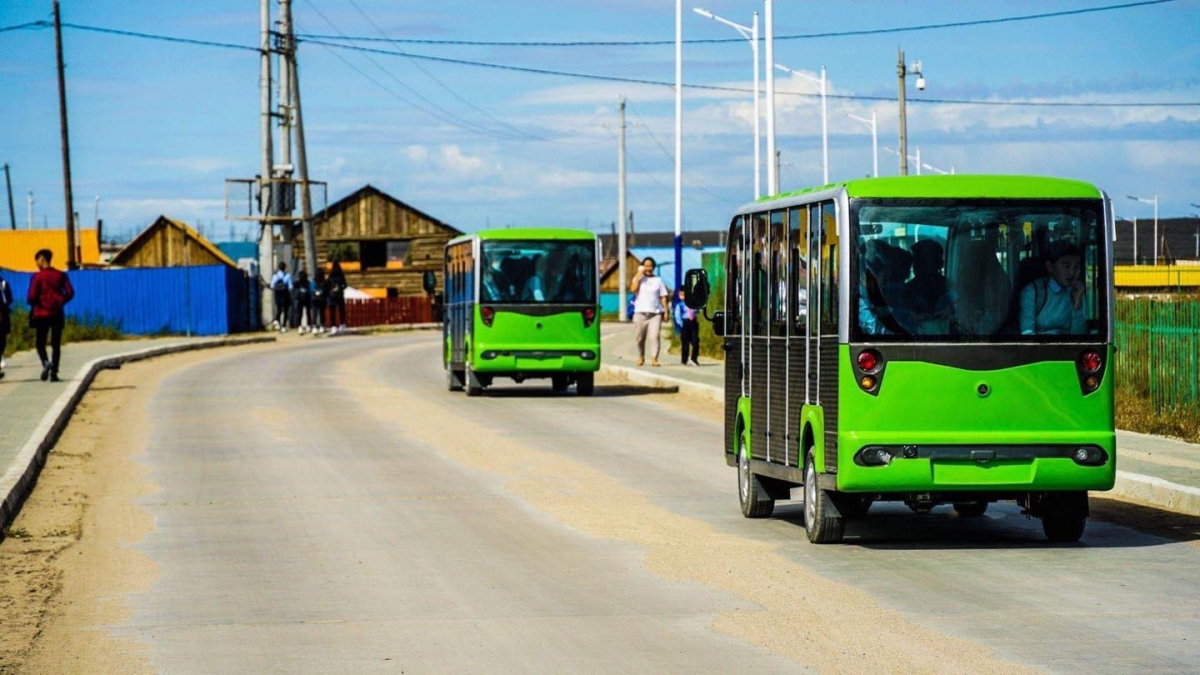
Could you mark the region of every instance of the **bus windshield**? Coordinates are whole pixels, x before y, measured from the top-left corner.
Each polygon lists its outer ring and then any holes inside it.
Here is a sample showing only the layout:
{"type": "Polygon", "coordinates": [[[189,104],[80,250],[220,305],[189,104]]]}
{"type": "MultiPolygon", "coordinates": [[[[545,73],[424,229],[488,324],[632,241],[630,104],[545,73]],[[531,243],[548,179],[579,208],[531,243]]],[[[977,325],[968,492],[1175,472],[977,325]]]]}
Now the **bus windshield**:
{"type": "Polygon", "coordinates": [[[495,304],[594,304],[596,300],[595,244],[591,241],[548,240],[532,241],[484,240],[482,246],[480,301],[495,304]]]}
{"type": "Polygon", "coordinates": [[[1032,341],[1093,340],[1105,332],[1106,293],[1101,205],[1098,201],[1030,200],[892,200],[852,201],[851,227],[858,244],[851,248],[852,272],[857,280],[852,293],[850,319],[855,339],[893,341],[1032,341]]]}

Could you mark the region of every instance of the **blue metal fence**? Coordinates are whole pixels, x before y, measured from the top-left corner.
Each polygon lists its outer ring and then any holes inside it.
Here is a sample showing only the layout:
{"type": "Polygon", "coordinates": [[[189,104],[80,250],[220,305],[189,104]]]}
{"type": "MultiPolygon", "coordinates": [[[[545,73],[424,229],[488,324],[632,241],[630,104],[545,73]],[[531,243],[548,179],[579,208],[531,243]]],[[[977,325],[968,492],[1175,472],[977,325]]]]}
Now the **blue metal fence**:
{"type": "MultiPolygon", "coordinates": [[[[67,317],[86,320],[97,319],[116,324],[124,334],[166,334],[218,335],[244,331],[253,325],[248,301],[250,281],[243,271],[222,265],[213,266],[106,270],[78,270],[68,273],[76,296],[66,307],[67,317]]],[[[32,273],[0,271],[11,285],[17,304],[24,304],[32,273]]]]}

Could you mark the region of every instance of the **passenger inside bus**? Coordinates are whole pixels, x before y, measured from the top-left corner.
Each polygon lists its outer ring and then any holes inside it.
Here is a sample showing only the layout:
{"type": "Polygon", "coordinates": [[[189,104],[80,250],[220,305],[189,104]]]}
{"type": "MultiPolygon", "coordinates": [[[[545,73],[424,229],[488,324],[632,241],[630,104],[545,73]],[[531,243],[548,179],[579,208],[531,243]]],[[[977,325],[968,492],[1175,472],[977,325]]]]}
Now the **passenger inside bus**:
{"type": "Polygon", "coordinates": [[[1012,290],[1007,271],[997,258],[995,243],[986,237],[974,237],[955,239],[954,267],[949,286],[954,299],[954,324],[958,332],[966,335],[987,336],[995,334],[1007,318],[1012,290]]]}
{"type": "Polygon", "coordinates": [[[482,276],[483,294],[483,302],[502,302],[512,295],[513,285],[509,277],[505,272],[503,263],[508,261],[497,256],[489,256],[486,260],[482,276]]]}
{"type": "Polygon", "coordinates": [[[1068,241],[1060,240],[1049,245],[1045,259],[1046,275],[1025,286],[1020,295],[1020,328],[1022,334],[1078,335],[1087,333],[1087,315],[1083,305],[1085,286],[1080,274],[1081,266],[1081,256],[1077,247],[1068,241]]]}
{"type": "Polygon", "coordinates": [[[862,275],[861,274],[858,312],[860,327],[867,334],[883,334],[908,333],[907,325],[911,319],[911,312],[906,302],[905,282],[912,270],[912,254],[902,248],[890,244],[880,239],[867,242],[862,275]]]}

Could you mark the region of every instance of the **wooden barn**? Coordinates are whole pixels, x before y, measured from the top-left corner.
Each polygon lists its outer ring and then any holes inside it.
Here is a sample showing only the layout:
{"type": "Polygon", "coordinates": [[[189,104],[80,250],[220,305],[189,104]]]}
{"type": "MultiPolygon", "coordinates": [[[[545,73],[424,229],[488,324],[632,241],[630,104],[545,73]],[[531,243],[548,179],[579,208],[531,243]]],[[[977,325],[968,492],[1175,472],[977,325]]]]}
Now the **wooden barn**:
{"type": "MultiPolygon", "coordinates": [[[[402,296],[423,294],[423,271],[430,270],[437,272],[438,288],[442,288],[442,268],[445,243],[462,233],[453,227],[367,184],[362,188],[338,201],[314,216],[314,232],[318,264],[328,269],[334,260],[340,261],[350,285],[375,295],[402,296]]],[[[302,235],[297,227],[297,234],[292,243],[298,257],[302,257],[303,245],[302,235]]]]}
{"type": "Polygon", "coordinates": [[[215,245],[185,223],[161,215],[157,220],[140,233],[112,257],[108,265],[114,267],[147,268],[218,265],[236,268],[236,264],[215,245]]]}

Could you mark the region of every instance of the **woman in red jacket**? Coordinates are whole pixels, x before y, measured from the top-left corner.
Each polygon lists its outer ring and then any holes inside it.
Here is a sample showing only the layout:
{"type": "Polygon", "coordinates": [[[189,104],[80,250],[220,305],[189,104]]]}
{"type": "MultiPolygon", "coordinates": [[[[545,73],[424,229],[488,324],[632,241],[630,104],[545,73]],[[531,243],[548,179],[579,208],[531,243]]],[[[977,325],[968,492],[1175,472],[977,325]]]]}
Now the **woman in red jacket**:
{"type": "Polygon", "coordinates": [[[41,249],[35,255],[35,261],[39,270],[32,278],[28,290],[27,301],[31,309],[31,323],[36,330],[36,349],[43,366],[41,380],[59,381],[58,374],[61,351],[61,339],[64,323],[64,307],[74,296],[74,291],[66,274],[51,265],[53,253],[47,249],[41,249]],[[47,358],[46,345],[48,335],[51,343],[51,358],[47,358]]]}

